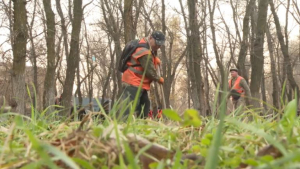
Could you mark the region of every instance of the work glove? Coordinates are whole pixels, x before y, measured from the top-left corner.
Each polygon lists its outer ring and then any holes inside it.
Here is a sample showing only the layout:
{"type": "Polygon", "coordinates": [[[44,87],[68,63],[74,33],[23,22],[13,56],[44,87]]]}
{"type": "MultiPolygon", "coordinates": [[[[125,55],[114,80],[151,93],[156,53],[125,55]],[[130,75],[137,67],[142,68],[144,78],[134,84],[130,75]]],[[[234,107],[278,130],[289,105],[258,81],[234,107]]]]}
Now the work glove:
{"type": "Polygon", "coordinates": [[[161,64],[161,60],[157,57],[155,57],[155,63],[159,65],[161,64]]]}
{"type": "Polygon", "coordinates": [[[161,76],[158,82],[158,83],[163,84],[164,82],[164,80],[161,76]]]}

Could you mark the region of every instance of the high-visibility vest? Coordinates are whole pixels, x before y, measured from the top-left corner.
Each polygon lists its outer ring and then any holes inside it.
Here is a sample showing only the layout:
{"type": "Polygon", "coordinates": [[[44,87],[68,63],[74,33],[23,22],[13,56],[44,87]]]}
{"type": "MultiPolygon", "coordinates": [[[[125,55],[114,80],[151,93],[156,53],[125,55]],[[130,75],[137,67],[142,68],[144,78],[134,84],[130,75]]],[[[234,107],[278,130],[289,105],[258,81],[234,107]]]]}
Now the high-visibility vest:
{"type": "Polygon", "coordinates": [[[232,80],[231,78],[228,82],[229,84],[229,88],[232,89],[236,90],[236,91],[242,95],[244,93],[244,89],[240,86],[240,81],[245,78],[242,78],[244,77],[238,76],[233,85],[232,87],[232,80]]]}
{"type": "MultiPolygon", "coordinates": [[[[156,54],[148,49],[143,47],[138,47],[132,55],[130,60],[127,62],[128,68],[126,71],[125,70],[122,77],[122,81],[126,83],[137,87],[140,85],[142,78],[144,70],[142,66],[131,66],[134,65],[140,65],[140,62],[137,60],[141,57],[145,55],[149,55],[150,54],[152,56],[150,61],[152,61],[156,69],[157,65],[156,60],[155,61],[156,54]]],[[[143,81],[142,88],[146,90],[150,90],[150,85],[152,81],[153,80],[151,80],[145,76],[144,80],[143,81]]],[[[148,43],[144,37],[143,39],[141,39],[139,43],[148,43]]]]}
{"type": "Polygon", "coordinates": [[[158,112],[157,118],[161,118],[162,116],[162,109],[159,109],[158,112]]]}

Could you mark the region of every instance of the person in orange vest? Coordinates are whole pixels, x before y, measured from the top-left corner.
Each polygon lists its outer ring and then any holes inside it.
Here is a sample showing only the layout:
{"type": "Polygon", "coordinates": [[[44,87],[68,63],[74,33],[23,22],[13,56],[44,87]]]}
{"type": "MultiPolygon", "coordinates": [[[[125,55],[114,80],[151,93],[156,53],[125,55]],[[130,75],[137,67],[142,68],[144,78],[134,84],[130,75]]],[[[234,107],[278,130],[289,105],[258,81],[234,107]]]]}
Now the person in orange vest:
{"type": "Polygon", "coordinates": [[[244,99],[245,95],[246,97],[246,102],[248,106],[250,103],[249,99],[247,99],[251,97],[251,94],[250,89],[246,81],[243,77],[238,75],[238,69],[236,68],[231,68],[230,70],[231,78],[228,82],[228,85],[230,93],[229,97],[231,97],[232,102],[234,109],[235,109],[241,105],[244,105],[245,100],[244,99]]]}
{"type": "Polygon", "coordinates": [[[158,108],[158,111],[157,118],[161,118],[162,116],[162,109],[160,108],[158,108]]]}
{"type": "MultiPolygon", "coordinates": [[[[131,56],[131,59],[127,63],[128,69],[123,72],[122,78],[122,82],[123,92],[122,99],[124,100],[128,98],[129,103],[130,102],[134,101],[136,95],[139,87],[141,83],[144,71],[145,71],[145,76],[142,83],[141,91],[138,97],[137,107],[135,111],[137,116],[143,118],[148,118],[148,113],[150,109],[150,101],[147,93],[150,89],[150,84],[154,81],[162,84],[164,83],[164,79],[158,75],[156,71],[157,67],[161,62],[157,56],[157,52],[160,48],[165,42],[165,35],[160,31],[154,31],[149,37],[145,37],[140,39],[139,43],[144,43],[148,44],[149,48],[142,47],[138,47],[135,51],[131,56]]],[[[123,116],[126,119],[129,114],[129,109],[126,109],[123,116]]]]}

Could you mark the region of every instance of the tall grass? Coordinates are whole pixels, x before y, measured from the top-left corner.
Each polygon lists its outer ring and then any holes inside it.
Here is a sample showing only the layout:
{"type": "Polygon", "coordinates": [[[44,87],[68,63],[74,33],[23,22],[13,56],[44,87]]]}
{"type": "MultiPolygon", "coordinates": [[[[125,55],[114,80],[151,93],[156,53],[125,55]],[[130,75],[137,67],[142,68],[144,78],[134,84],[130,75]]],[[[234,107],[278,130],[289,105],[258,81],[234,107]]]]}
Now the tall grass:
{"type": "MultiPolygon", "coordinates": [[[[291,101],[286,107],[284,117],[281,121],[271,121],[259,118],[247,123],[243,122],[239,115],[234,117],[229,116],[224,118],[223,125],[221,132],[218,131],[220,127],[220,119],[209,118],[205,119],[195,115],[194,110],[186,110],[183,117],[178,116],[176,110],[163,110],[168,119],[163,122],[138,119],[134,119],[129,123],[119,122],[110,115],[107,121],[99,124],[95,121],[91,124],[87,124],[91,129],[88,137],[96,137],[104,142],[108,140],[101,137],[110,125],[114,125],[113,129],[116,134],[117,146],[124,149],[124,153],[121,152],[117,153],[118,159],[113,165],[116,168],[141,168],[141,162],[139,158],[151,145],[145,147],[136,153],[131,150],[129,144],[123,139],[125,134],[132,133],[150,140],[154,143],[158,143],[175,152],[173,162],[166,160],[159,160],[151,165],[152,168],[163,168],[167,166],[174,168],[236,168],[243,164],[249,165],[258,168],[284,168],[290,166],[295,168],[299,167],[300,161],[300,151],[298,146],[299,138],[299,118],[291,115],[295,113],[296,101],[291,101]],[[274,158],[271,153],[264,156],[257,156],[256,153],[268,144],[272,145],[283,154],[281,158],[274,158]],[[204,157],[206,163],[202,163],[198,165],[188,161],[180,162],[180,158],[184,155],[189,153],[195,153],[204,157]],[[128,129],[127,131],[119,130],[118,126],[128,129]]],[[[22,168],[40,168],[44,166],[51,168],[58,168],[58,158],[66,166],[73,168],[98,168],[106,166],[110,168],[108,162],[112,158],[107,154],[99,150],[99,154],[90,154],[90,158],[75,157],[71,157],[63,150],[48,143],[58,139],[62,139],[78,129],[79,123],[70,123],[58,122],[54,119],[49,118],[41,124],[42,119],[37,118],[35,122],[30,118],[13,113],[0,114],[0,116],[7,119],[1,122],[1,126],[9,130],[0,130],[1,153],[0,156],[1,164],[1,168],[15,168],[19,166],[22,168]]],[[[85,140],[83,144],[88,144],[90,140],[85,140]]]]}
{"type": "MultiPolygon", "coordinates": [[[[150,165],[150,169],[173,168],[203,168],[207,169],[224,168],[237,168],[243,166],[249,166],[253,168],[300,168],[300,149],[298,144],[300,140],[300,128],[299,117],[296,116],[298,104],[297,93],[295,99],[288,102],[283,102],[284,113],[280,121],[275,117],[267,119],[254,114],[252,122],[245,120],[248,114],[256,111],[252,109],[238,109],[234,112],[235,116],[231,115],[226,116],[226,95],[223,95],[221,105],[217,108],[217,101],[214,101],[213,116],[208,118],[200,117],[196,110],[189,109],[182,113],[171,109],[162,110],[167,119],[160,121],[145,119],[137,119],[133,117],[138,97],[126,107],[122,107],[124,100],[118,100],[107,115],[105,121],[89,116],[84,119],[85,123],[77,121],[71,122],[66,122],[55,117],[57,111],[46,115],[47,109],[39,112],[32,108],[30,117],[25,116],[10,112],[11,113],[0,114],[0,169],[9,168],[75,168],[85,168],[89,169],[106,168],[130,168],[135,169],[142,168],[143,161],[140,157],[148,157],[154,161],[150,165]],[[170,158],[159,158],[148,153],[155,143],[161,145],[171,154],[170,158]],[[137,138],[143,137],[150,143],[139,149],[134,148],[138,145],[129,140],[127,135],[131,133],[137,138]],[[183,160],[184,155],[192,153],[204,157],[196,163],[190,160],[183,160]],[[117,112],[124,112],[124,108],[130,108],[130,113],[127,121],[120,121],[117,112]],[[272,148],[270,152],[264,150],[268,145],[272,148]],[[215,114],[219,114],[219,118],[215,118],[215,114]]],[[[102,112],[105,112],[99,101],[97,101],[102,112]]],[[[219,100],[217,92],[215,100],[219,100]]],[[[162,152],[156,151],[158,155],[162,152]]]]}

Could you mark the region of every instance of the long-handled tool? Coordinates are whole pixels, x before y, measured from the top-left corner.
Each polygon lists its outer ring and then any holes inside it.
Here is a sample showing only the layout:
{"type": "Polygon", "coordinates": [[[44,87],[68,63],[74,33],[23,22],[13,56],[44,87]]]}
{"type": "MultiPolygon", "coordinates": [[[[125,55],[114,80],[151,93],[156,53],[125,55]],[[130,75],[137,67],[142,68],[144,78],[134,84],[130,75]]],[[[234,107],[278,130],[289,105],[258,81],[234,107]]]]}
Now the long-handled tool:
{"type": "MultiPolygon", "coordinates": [[[[162,95],[163,105],[162,105],[164,110],[165,109],[167,108],[166,105],[164,93],[163,86],[162,84],[159,84],[162,95]]],[[[160,71],[161,69],[159,64],[157,68],[158,68],[158,74],[161,78],[161,75],[160,71]]]]}

